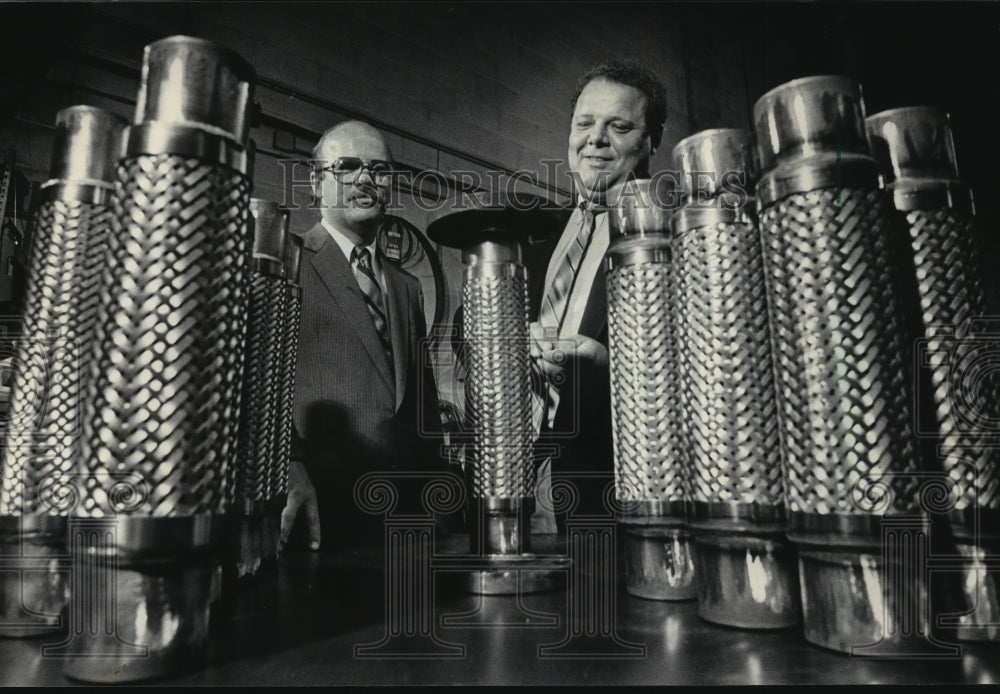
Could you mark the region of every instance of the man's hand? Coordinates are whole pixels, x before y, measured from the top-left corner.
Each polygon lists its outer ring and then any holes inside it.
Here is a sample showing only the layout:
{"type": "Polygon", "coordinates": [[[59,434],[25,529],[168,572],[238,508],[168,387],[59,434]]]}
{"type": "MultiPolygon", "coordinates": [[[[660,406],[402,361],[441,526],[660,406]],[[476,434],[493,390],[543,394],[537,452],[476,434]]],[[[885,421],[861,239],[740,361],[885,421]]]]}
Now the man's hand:
{"type": "Polygon", "coordinates": [[[607,368],[609,359],[606,347],[594,339],[578,334],[560,338],[547,335],[539,322],[530,323],[530,353],[535,365],[548,381],[557,384],[565,382],[565,371],[584,367],[597,368],[607,368]]]}
{"type": "Polygon", "coordinates": [[[281,515],[280,546],[284,547],[287,541],[295,520],[300,510],[304,506],[308,528],[308,538],[310,550],[318,550],[320,546],[321,533],[316,492],[310,480],[303,463],[299,460],[290,460],[287,501],[281,515]]]}

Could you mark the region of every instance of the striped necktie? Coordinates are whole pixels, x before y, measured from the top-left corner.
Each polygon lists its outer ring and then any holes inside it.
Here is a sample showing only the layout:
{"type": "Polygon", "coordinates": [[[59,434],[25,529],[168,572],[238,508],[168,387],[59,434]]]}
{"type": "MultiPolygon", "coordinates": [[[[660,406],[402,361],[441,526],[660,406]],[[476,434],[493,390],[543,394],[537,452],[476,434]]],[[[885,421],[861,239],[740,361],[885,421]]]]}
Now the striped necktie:
{"type": "Polygon", "coordinates": [[[564,258],[554,277],[551,285],[544,297],[539,314],[539,324],[561,330],[580,265],[590,244],[595,226],[595,216],[593,211],[582,202],[579,207],[580,213],[580,225],[574,239],[568,247],[564,258]]]}
{"type": "Polygon", "coordinates": [[[365,247],[358,246],[353,249],[351,256],[351,261],[355,268],[355,274],[369,313],[371,317],[391,369],[393,363],[391,342],[381,288],[375,276],[372,266],[370,251],[365,247]]]}

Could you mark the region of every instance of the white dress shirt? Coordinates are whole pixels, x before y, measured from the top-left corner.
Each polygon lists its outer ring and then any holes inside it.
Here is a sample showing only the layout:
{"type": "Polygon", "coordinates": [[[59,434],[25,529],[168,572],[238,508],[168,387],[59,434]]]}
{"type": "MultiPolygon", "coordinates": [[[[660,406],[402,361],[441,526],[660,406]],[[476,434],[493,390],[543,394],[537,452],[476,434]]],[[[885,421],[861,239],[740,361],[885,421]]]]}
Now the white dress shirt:
{"type": "MultiPolygon", "coordinates": [[[[352,271],[356,271],[355,265],[352,261],[352,254],[355,247],[355,243],[343,233],[331,225],[325,219],[320,221],[324,228],[330,235],[344,254],[352,268],[352,271]]],[[[386,288],[380,260],[377,252],[377,239],[366,246],[370,253],[372,264],[372,269],[385,297],[386,288]]]]}

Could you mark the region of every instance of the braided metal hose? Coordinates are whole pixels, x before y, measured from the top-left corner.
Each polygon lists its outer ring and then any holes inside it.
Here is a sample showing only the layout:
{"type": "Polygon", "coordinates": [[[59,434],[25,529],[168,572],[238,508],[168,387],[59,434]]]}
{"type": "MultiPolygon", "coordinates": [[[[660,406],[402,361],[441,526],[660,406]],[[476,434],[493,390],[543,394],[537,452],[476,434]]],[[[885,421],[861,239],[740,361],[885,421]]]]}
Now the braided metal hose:
{"type": "MultiPolygon", "coordinates": [[[[1000,508],[1000,463],[996,441],[1000,385],[993,370],[997,359],[996,334],[981,331],[991,326],[975,320],[988,314],[973,236],[975,224],[971,214],[946,210],[910,210],[904,215],[912,237],[928,354],[948,355],[948,359],[933,359],[929,366],[937,430],[939,459],[955,486],[956,530],[968,536],[975,532],[991,532],[986,528],[976,528],[971,516],[975,510],[991,514],[994,521],[1000,508]]],[[[989,541],[996,542],[996,527],[994,523],[989,541]]]]}
{"type": "Polygon", "coordinates": [[[898,269],[894,219],[890,201],[877,187],[877,165],[868,152],[860,87],[845,77],[802,78],[778,87],[757,101],[754,111],[764,173],[758,189],[783,450],[790,537],[799,547],[805,634],[808,641],[836,650],[857,652],[860,647],[912,637],[910,614],[926,619],[917,603],[926,596],[918,568],[901,556],[896,536],[886,540],[888,514],[917,513],[921,458],[914,434],[912,343],[906,277],[898,269]],[[916,571],[912,591],[898,591],[897,574],[916,571]]]}
{"type": "MultiPolygon", "coordinates": [[[[270,479],[274,476],[277,459],[275,454],[282,359],[282,338],[285,284],[285,267],[282,261],[287,227],[287,214],[280,214],[277,204],[253,197],[250,201],[250,213],[253,243],[246,349],[246,360],[242,397],[242,411],[235,491],[240,519],[240,548],[237,570],[239,576],[255,573],[264,554],[262,526],[270,479]]],[[[277,547],[269,547],[269,555],[275,552],[277,547]]]]}
{"type": "Polygon", "coordinates": [[[735,213],[732,219],[678,231],[675,239],[679,362],[682,374],[683,416],[690,431],[691,479],[691,500],[696,504],[730,503],[755,504],[781,510],[784,495],[769,337],[769,328],[760,243],[752,215],[735,213]]]}
{"type": "Polygon", "coordinates": [[[298,350],[298,337],[301,320],[301,287],[296,284],[286,284],[283,293],[283,303],[284,309],[281,350],[283,365],[281,372],[281,386],[278,410],[281,419],[277,433],[277,464],[273,467],[268,486],[270,500],[277,500],[283,505],[284,497],[287,493],[289,458],[292,434],[291,405],[294,393],[296,355],[298,350]]]}
{"type": "Polygon", "coordinates": [[[241,447],[246,456],[246,464],[240,466],[244,473],[237,485],[237,498],[243,499],[243,513],[260,513],[267,495],[268,483],[273,475],[274,461],[274,437],[276,433],[278,411],[277,406],[278,390],[275,375],[280,373],[281,346],[280,337],[285,289],[283,280],[254,271],[251,282],[246,371],[243,399],[246,424],[241,441],[241,447]]]}
{"type": "Polygon", "coordinates": [[[1,549],[0,554],[13,555],[29,550],[22,560],[51,571],[4,572],[0,590],[0,635],[21,636],[38,633],[38,627],[58,625],[60,611],[69,599],[67,573],[58,571],[56,557],[66,554],[66,516],[73,512],[77,498],[73,491],[80,462],[80,423],[85,383],[83,374],[93,349],[98,292],[96,279],[104,263],[110,221],[109,200],[125,119],[90,106],[75,106],[61,110],[56,117],[56,138],[49,178],[41,187],[41,203],[36,212],[24,309],[23,334],[18,341],[7,436],[0,473],[0,544],[21,546],[1,549]],[[22,609],[45,617],[26,620],[22,609]]]}
{"type": "Polygon", "coordinates": [[[111,260],[103,275],[98,320],[103,335],[95,365],[91,418],[85,422],[85,457],[94,465],[84,501],[86,515],[112,515],[119,511],[100,482],[123,469],[137,475],[147,490],[144,498],[129,512],[152,517],[224,513],[225,476],[235,460],[246,323],[246,279],[248,250],[244,234],[249,186],[246,176],[232,169],[173,154],[142,155],[126,158],[119,170],[119,191],[114,203],[116,225],[108,247],[111,260]]]}
{"type": "Polygon", "coordinates": [[[879,160],[886,186],[909,231],[925,335],[917,363],[929,372],[929,401],[919,403],[934,410],[929,432],[937,446],[936,465],[947,477],[950,522],[961,554],[969,558],[961,579],[972,612],[960,618],[959,638],[994,640],[1000,636],[1000,607],[996,572],[988,572],[980,558],[1000,548],[1000,436],[1000,381],[997,376],[998,349],[995,325],[990,325],[981,268],[974,240],[975,222],[971,192],[959,179],[949,115],[937,107],[906,107],[882,112],[865,119],[874,154],[879,160]]]}
{"type": "Polygon", "coordinates": [[[888,511],[907,512],[916,509],[916,476],[906,475],[919,470],[919,457],[912,430],[912,376],[897,285],[884,272],[892,263],[889,244],[890,209],[880,190],[845,187],[794,194],[767,208],[761,217],[770,265],[796,269],[794,274],[772,275],[770,286],[777,307],[788,307],[788,311],[775,311],[772,324],[780,355],[777,370],[782,389],[782,412],[788,461],[787,492],[791,512],[876,517],[888,511]],[[884,508],[881,485],[892,491],[883,498],[890,506],[884,508]]]}
{"type": "Polygon", "coordinates": [[[696,598],[691,536],[685,526],[688,488],[687,458],[683,448],[683,430],[677,362],[675,291],[669,235],[669,210],[656,203],[646,181],[638,181],[634,196],[622,196],[623,204],[609,211],[612,239],[605,257],[608,306],[609,357],[616,491],[617,502],[626,510],[618,518],[625,526],[626,589],[632,594],[652,599],[679,600],[696,598]]]}
{"type": "Polygon", "coordinates": [[[467,268],[463,287],[464,333],[467,343],[468,374],[467,383],[467,416],[469,424],[475,433],[472,451],[472,494],[478,498],[528,499],[533,497],[534,471],[531,463],[531,401],[527,317],[527,282],[523,266],[486,264],[467,268]]]}
{"type": "Polygon", "coordinates": [[[681,170],[688,201],[673,217],[676,334],[682,420],[686,425],[685,448],[689,457],[689,497],[692,504],[690,526],[696,534],[699,614],[707,620],[738,627],[782,628],[801,620],[794,551],[785,538],[784,489],[762,252],[753,206],[751,140],[747,130],[707,130],[682,140],[674,149],[675,165],[681,170]],[[700,189],[694,186],[701,173],[715,185],[700,189]]]}
{"type": "MultiPolygon", "coordinates": [[[[671,267],[669,262],[625,264],[609,270],[607,281],[611,393],[617,478],[617,494],[620,499],[684,504],[686,492],[680,429],[680,400],[678,396],[676,337],[671,306],[671,267]]],[[[613,253],[624,254],[635,243],[617,245],[613,253]]],[[[667,245],[654,246],[667,252],[667,245]]]]}
{"type": "MultiPolygon", "coordinates": [[[[226,489],[236,463],[246,341],[249,279],[247,135],[254,71],[236,54],[199,38],[172,37],[147,45],[134,126],[128,130],[124,157],[118,169],[108,261],[101,278],[98,341],[83,424],[83,459],[89,468],[79,513],[97,517],[116,517],[116,533],[109,546],[96,551],[116,553],[118,586],[131,577],[148,591],[118,599],[117,623],[93,629],[120,628],[131,637],[125,643],[149,645],[149,656],[116,680],[161,676],[203,653],[204,630],[215,584],[219,521],[232,494],[226,489]],[[172,637],[130,629],[159,622],[159,616],[179,624],[172,637]],[[166,578],[156,573],[158,562],[174,563],[179,569],[166,578]]],[[[116,677],[91,657],[69,658],[66,674],[87,681],[104,681],[116,677]]],[[[79,655],[91,655],[101,641],[84,633],[72,647],[79,655]]],[[[87,596],[74,597],[74,605],[85,610],[87,596]]]]}
{"type": "Polygon", "coordinates": [[[276,555],[280,538],[280,516],[286,502],[293,426],[292,418],[299,333],[300,329],[302,289],[299,283],[302,241],[301,237],[288,234],[286,240],[283,262],[285,267],[285,281],[279,295],[272,297],[276,304],[280,302],[280,319],[278,328],[279,356],[278,367],[275,371],[276,407],[276,423],[266,495],[267,499],[262,553],[264,558],[276,555]]]}

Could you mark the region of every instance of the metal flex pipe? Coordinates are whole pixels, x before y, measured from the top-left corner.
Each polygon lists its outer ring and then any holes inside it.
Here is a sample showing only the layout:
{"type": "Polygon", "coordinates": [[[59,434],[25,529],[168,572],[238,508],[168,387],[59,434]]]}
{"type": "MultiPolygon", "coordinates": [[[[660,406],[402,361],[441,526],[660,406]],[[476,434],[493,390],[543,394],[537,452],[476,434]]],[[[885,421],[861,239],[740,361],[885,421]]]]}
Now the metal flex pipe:
{"type": "Polygon", "coordinates": [[[67,676],[93,682],[140,680],[190,668],[203,658],[211,602],[217,596],[220,566],[218,542],[236,458],[246,342],[249,277],[247,140],[254,70],[237,54],[205,40],[176,35],[150,44],[145,49],[134,124],[128,130],[117,179],[109,257],[102,274],[98,318],[100,332],[83,423],[83,464],[88,467],[79,512],[106,524],[70,537],[81,576],[74,578],[73,616],[65,669],[67,676]]]}
{"type": "Polygon", "coordinates": [[[997,572],[987,570],[986,557],[1000,550],[1000,382],[997,375],[998,341],[996,321],[986,319],[988,312],[981,267],[974,237],[976,225],[971,191],[959,178],[950,118],[944,110],[934,107],[906,107],[881,112],[865,119],[872,151],[881,166],[884,183],[905,223],[911,242],[925,335],[917,363],[929,371],[929,399],[920,399],[920,404],[934,412],[929,428],[936,446],[936,465],[949,480],[948,513],[958,552],[968,560],[960,580],[972,612],[959,618],[957,636],[964,639],[994,640],[1000,637],[1000,584],[997,572]]]}
{"type": "Polygon", "coordinates": [[[32,571],[0,571],[0,636],[28,636],[61,624],[60,612],[70,598],[69,573],[65,571],[67,519],[80,499],[75,492],[80,460],[80,423],[85,387],[85,374],[93,348],[98,297],[98,277],[106,261],[113,182],[126,119],[92,106],[73,106],[57,112],[52,160],[48,179],[41,185],[40,203],[36,211],[24,309],[23,333],[18,340],[9,416],[10,426],[0,465],[0,556],[32,571]]]}
{"type": "Polygon", "coordinates": [[[672,210],[658,201],[647,180],[630,181],[608,213],[611,241],[605,257],[608,299],[609,354],[616,496],[622,507],[617,518],[624,527],[624,550],[627,592],[640,597],[659,600],[687,600],[696,598],[694,540],[686,524],[688,484],[682,438],[680,386],[677,369],[677,344],[673,273],[669,233],[672,210]]]}
{"type": "Polygon", "coordinates": [[[785,535],[784,488],[762,253],[755,211],[753,153],[750,132],[737,129],[706,130],[684,139],[673,150],[675,166],[680,172],[686,203],[672,217],[677,347],[682,419],[685,429],[691,511],[689,527],[695,533],[699,613],[706,620],[729,626],[760,629],[789,627],[801,621],[796,553],[785,535]]]}
{"type": "Polygon", "coordinates": [[[927,587],[919,561],[926,554],[927,530],[917,493],[923,468],[914,430],[912,347],[915,335],[910,317],[915,311],[906,284],[912,280],[898,261],[899,248],[891,201],[878,187],[878,165],[870,155],[864,127],[864,108],[860,86],[846,77],[817,75],[782,84],[761,97],[754,106],[754,122],[763,175],[757,187],[783,452],[789,537],[798,546],[805,639],[817,645],[856,655],[925,652],[928,642],[927,587]]]}

